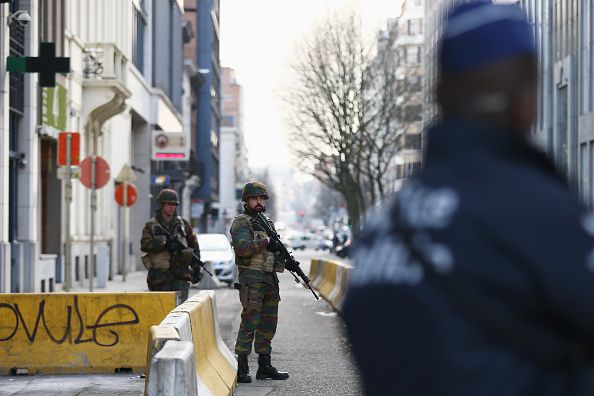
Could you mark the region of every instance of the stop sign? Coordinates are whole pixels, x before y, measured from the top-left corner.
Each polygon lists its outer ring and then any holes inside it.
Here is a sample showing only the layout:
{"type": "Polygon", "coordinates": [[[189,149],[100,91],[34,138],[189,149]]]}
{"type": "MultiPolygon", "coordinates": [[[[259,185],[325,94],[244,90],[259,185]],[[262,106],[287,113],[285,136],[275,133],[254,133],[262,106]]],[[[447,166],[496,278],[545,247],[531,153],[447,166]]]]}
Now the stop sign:
{"type": "Polygon", "coordinates": [[[126,206],[128,207],[134,205],[137,199],[137,191],[136,187],[132,184],[124,183],[126,184],[120,184],[115,190],[115,197],[116,201],[120,206],[124,206],[124,185],[127,185],[127,189],[126,206]]]}
{"type": "MultiPolygon", "coordinates": [[[[102,157],[96,156],[95,159],[95,188],[102,188],[109,181],[110,177],[110,169],[108,164],[102,157]]],[[[81,175],[80,180],[83,185],[88,188],[92,188],[91,172],[92,166],[92,156],[87,156],[80,164],[81,171],[81,175]]]]}

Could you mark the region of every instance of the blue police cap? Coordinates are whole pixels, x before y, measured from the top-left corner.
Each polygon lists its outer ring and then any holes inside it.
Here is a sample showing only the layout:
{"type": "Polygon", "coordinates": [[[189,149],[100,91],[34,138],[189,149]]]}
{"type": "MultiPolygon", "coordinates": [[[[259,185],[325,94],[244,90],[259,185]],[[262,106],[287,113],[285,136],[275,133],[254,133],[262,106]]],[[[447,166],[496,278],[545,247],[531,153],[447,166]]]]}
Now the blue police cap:
{"type": "Polygon", "coordinates": [[[490,1],[481,0],[458,5],[445,17],[443,34],[439,48],[438,61],[443,71],[457,73],[473,70],[502,60],[516,56],[536,53],[532,27],[528,22],[524,13],[518,5],[512,4],[495,4],[490,1]]]}

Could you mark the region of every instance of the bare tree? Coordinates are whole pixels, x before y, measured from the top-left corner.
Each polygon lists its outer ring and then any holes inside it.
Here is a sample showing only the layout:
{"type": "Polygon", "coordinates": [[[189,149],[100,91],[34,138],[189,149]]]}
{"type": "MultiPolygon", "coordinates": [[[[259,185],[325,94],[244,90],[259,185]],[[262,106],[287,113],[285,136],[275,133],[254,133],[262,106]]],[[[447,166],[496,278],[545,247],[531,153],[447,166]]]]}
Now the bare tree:
{"type": "Polygon", "coordinates": [[[291,66],[296,76],[296,82],[287,93],[286,100],[291,109],[294,147],[301,163],[323,184],[343,195],[354,232],[368,208],[382,200],[387,193],[385,175],[399,149],[403,129],[397,118],[398,112],[397,99],[399,87],[393,63],[389,58],[394,55],[390,43],[381,46],[387,49],[381,52],[377,46],[365,44],[358,19],[354,13],[346,16],[330,18],[324,23],[315,28],[310,38],[303,41],[299,49],[297,61],[291,66]]]}

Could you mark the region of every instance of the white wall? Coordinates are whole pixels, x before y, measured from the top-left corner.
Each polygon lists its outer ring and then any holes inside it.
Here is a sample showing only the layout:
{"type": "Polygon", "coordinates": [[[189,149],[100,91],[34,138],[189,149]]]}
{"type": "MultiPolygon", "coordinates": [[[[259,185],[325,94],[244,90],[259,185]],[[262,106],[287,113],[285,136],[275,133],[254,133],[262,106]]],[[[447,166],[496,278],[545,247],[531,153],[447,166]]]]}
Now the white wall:
{"type": "Polygon", "coordinates": [[[8,116],[9,108],[9,81],[5,61],[8,55],[9,41],[9,31],[7,22],[8,8],[8,4],[2,4],[0,7],[0,292],[6,292],[10,291],[10,246],[8,243],[8,169],[9,165],[8,158],[9,132],[8,116]]]}

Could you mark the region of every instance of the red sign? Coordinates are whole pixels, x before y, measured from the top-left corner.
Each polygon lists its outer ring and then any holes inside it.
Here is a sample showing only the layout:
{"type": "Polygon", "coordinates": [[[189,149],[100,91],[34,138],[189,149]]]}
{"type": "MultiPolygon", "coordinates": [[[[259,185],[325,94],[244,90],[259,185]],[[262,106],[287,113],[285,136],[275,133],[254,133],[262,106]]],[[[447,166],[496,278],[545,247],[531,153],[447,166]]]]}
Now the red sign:
{"type": "Polygon", "coordinates": [[[118,205],[122,206],[126,206],[128,207],[134,205],[137,199],[137,190],[134,184],[127,183],[127,190],[126,205],[124,205],[124,184],[120,184],[115,190],[115,198],[118,205]]]}
{"type": "Polygon", "coordinates": [[[158,159],[182,159],[186,158],[186,155],[183,153],[156,153],[155,156],[158,159]]]}
{"type": "MultiPolygon", "coordinates": [[[[109,181],[110,177],[110,169],[108,164],[102,157],[96,156],[95,159],[95,188],[102,188],[109,181]]],[[[82,161],[80,165],[81,169],[81,175],[80,180],[83,185],[88,188],[92,188],[91,172],[92,168],[92,157],[88,156],[82,161]]]]}
{"type": "Polygon", "coordinates": [[[70,141],[70,165],[77,166],[80,164],[80,132],[60,132],[58,136],[58,166],[67,166],[67,144],[68,136],[71,136],[70,141]]]}

